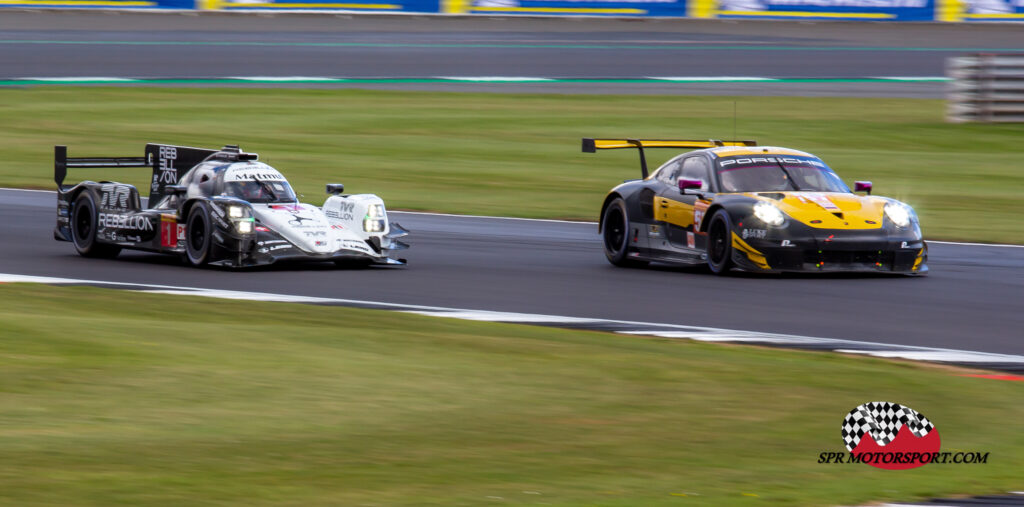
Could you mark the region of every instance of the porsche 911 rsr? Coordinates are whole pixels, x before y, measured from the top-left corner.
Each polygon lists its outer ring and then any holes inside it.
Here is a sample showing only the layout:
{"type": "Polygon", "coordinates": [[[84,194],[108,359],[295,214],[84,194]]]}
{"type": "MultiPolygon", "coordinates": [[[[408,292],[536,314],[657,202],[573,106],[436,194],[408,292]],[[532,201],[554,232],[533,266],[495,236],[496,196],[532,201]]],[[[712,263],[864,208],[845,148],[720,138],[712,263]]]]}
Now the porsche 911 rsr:
{"type": "Polygon", "coordinates": [[[373,194],[346,195],[342,184],[326,184],[328,197],[322,207],[301,203],[282,173],[258,160],[257,154],[243,152],[235,145],[216,150],[167,145],[147,144],[144,157],[88,158],[68,158],[66,146],[55,146],[55,180],[58,186],[56,239],[72,242],[79,254],[89,257],[115,257],[123,248],[177,254],[196,266],[209,264],[230,267],[244,267],[270,264],[282,260],[334,261],[344,265],[373,264],[405,264],[404,259],[391,259],[391,252],[409,247],[397,239],[408,234],[399,224],[389,222],[383,201],[373,194]],[[68,187],[63,184],[68,168],[97,168],[102,167],[136,167],[153,169],[147,208],[143,208],[138,190],[133,185],[104,181],[85,181],[68,187]]]}
{"type": "Polygon", "coordinates": [[[618,266],[640,266],[652,261],[679,264],[705,264],[717,275],[734,268],[752,272],[825,271],[854,271],[923,274],[927,272],[927,250],[914,209],[894,199],[871,196],[871,182],[856,181],[855,190],[866,192],[864,196],[853,193],[821,159],[805,152],[780,147],[758,146],[755,141],[596,139],[583,139],[583,152],[592,153],[600,149],[636,148],[639,152],[643,179],[629,180],[611,190],[603,202],[599,224],[607,260],[618,266]],[[644,148],[696,149],[674,157],[649,175],[644,148]]]}

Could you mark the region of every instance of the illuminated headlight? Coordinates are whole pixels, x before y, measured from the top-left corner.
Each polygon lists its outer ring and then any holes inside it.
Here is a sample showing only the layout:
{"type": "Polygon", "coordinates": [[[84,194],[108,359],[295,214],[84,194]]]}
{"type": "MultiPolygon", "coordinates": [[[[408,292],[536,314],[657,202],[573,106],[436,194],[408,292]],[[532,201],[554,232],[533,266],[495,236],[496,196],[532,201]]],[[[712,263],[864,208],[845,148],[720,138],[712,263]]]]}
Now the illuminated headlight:
{"type": "Polygon", "coordinates": [[[367,209],[367,212],[363,223],[365,232],[384,232],[386,225],[385,211],[383,204],[370,204],[367,209]]]}
{"type": "Polygon", "coordinates": [[[231,205],[233,206],[228,206],[228,216],[231,218],[242,218],[244,215],[244,210],[242,206],[231,205]]]}
{"type": "Polygon", "coordinates": [[[239,233],[246,234],[253,232],[253,221],[249,220],[240,221],[236,222],[236,227],[239,233]]]}
{"type": "Polygon", "coordinates": [[[385,220],[383,219],[372,218],[368,216],[364,219],[363,225],[366,232],[383,232],[385,229],[385,220]]]}
{"type": "Polygon", "coordinates": [[[889,202],[884,207],[884,212],[894,224],[900,227],[905,227],[910,224],[912,213],[911,209],[905,204],[897,202],[889,202]]]}
{"type": "Polygon", "coordinates": [[[758,201],[753,207],[754,215],[764,223],[775,226],[782,225],[785,219],[785,215],[779,208],[772,204],[764,201],[758,201]]]}

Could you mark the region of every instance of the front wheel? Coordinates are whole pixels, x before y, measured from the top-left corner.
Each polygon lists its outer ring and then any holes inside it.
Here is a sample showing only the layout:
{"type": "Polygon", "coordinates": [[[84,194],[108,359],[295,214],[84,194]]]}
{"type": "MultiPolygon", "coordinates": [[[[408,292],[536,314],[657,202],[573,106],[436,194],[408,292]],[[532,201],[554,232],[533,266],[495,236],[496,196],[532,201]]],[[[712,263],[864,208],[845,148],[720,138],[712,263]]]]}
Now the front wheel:
{"type": "Polygon", "coordinates": [[[189,212],[186,224],[186,257],[192,266],[202,266],[209,262],[211,249],[211,223],[206,206],[201,202],[194,205],[189,212]]]}
{"type": "Polygon", "coordinates": [[[72,206],[71,223],[72,240],[78,253],[85,257],[113,258],[119,254],[121,248],[115,245],[103,244],[97,240],[98,218],[94,197],[90,191],[85,191],[77,196],[72,206]]]}
{"type": "Polygon", "coordinates": [[[607,258],[613,265],[624,267],[644,267],[648,262],[627,258],[630,230],[630,223],[625,202],[622,198],[615,198],[606,208],[603,217],[603,235],[604,251],[607,258]]]}
{"type": "Polygon", "coordinates": [[[707,264],[713,274],[722,275],[727,273],[733,265],[732,258],[732,244],[731,240],[732,230],[731,220],[723,208],[714,214],[708,227],[707,250],[707,264]]]}

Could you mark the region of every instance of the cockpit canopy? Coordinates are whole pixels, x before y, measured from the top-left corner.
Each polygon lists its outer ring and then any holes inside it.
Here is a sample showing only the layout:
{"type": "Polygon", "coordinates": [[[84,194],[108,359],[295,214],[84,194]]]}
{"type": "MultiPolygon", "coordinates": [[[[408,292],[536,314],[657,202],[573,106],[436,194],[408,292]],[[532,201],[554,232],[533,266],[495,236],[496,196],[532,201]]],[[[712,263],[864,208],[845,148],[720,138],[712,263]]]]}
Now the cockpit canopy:
{"type": "Polygon", "coordinates": [[[837,192],[849,193],[849,189],[836,174],[822,161],[816,157],[766,154],[759,156],[749,156],[745,155],[722,157],[716,159],[716,170],[722,192],[796,191],[837,192]]]}
{"type": "Polygon", "coordinates": [[[181,180],[179,184],[186,187],[187,198],[200,197],[209,197],[221,195],[235,197],[253,203],[293,203],[297,201],[296,195],[283,175],[271,166],[258,161],[227,162],[219,160],[209,160],[198,165],[188,172],[181,180]]]}

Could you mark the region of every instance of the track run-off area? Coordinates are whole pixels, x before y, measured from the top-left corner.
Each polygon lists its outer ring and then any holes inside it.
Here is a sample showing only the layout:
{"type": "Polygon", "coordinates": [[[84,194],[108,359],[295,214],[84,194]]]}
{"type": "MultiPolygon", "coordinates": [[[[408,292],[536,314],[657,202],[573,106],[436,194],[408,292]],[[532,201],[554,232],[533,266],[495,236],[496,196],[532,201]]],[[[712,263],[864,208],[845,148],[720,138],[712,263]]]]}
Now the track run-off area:
{"type": "Polygon", "coordinates": [[[54,192],[0,189],[1,278],[7,281],[84,284],[192,295],[329,304],[410,311],[450,317],[584,328],[666,337],[754,343],[956,363],[1015,371],[1024,370],[1024,345],[1020,340],[1024,312],[1020,312],[1020,294],[1024,293],[1024,247],[931,242],[928,277],[842,275],[759,275],[738,273],[721,278],[703,270],[662,267],[622,270],[605,261],[595,223],[391,212],[391,219],[412,230],[407,268],[336,269],[332,264],[289,264],[242,271],[190,268],[175,257],[127,251],[114,261],[78,257],[71,244],[52,240],[56,196],[54,192]]]}

